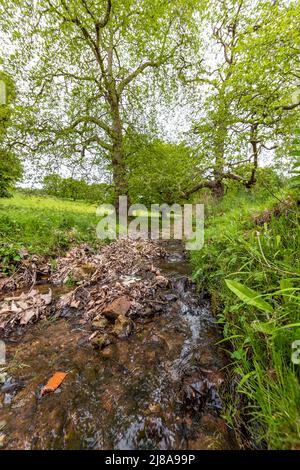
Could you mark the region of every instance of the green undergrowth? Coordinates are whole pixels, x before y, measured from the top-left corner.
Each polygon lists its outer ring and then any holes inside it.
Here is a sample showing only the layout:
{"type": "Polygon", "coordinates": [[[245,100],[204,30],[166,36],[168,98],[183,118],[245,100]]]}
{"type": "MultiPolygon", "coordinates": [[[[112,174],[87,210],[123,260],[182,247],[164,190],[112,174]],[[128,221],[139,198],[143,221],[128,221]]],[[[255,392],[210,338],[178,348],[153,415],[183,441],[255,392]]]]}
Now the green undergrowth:
{"type": "Polygon", "coordinates": [[[98,246],[98,241],[96,235],[96,226],[99,219],[96,215],[96,205],[86,204],[82,202],[75,202],[46,197],[28,196],[16,193],[12,198],[0,198],[0,270],[5,273],[10,274],[21,260],[24,250],[36,255],[56,256],[65,252],[69,247],[85,242],[93,246],[98,246]]]}
{"type": "Polygon", "coordinates": [[[212,300],[212,306],[223,329],[224,339],[220,345],[229,353],[230,363],[228,369],[231,379],[227,390],[224,394],[226,405],[226,418],[243,443],[271,449],[300,449],[300,366],[296,363],[300,356],[300,318],[299,299],[300,281],[299,246],[299,215],[296,194],[280,194],[281,203],[274,196],[243,194],[234,197],[226,196],[221,203],[208,204],[206,217],[205,246],[201,251],[192,253],[192,263],[194,267],[194,276],[201,288],[209,290],[212,300]]]}

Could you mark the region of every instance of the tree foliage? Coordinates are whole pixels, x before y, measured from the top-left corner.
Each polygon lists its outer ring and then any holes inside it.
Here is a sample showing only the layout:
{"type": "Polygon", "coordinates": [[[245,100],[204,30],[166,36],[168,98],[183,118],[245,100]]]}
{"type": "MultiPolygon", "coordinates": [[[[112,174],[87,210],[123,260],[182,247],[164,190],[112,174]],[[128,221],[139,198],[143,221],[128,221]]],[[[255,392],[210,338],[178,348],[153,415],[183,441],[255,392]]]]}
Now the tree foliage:
{"type": "MultiPolygon", "coordinates": [[[[175,0],[171,2],[167,0],[125,0],[121,2],[114,0],[39,0],[35,2],[9,2],[10,14],[6,14],[7,2],[0,1],[1,27],[13,50],[5,56],[5,66],[16,79],[21,92],[14,110],[17,125],[9,134],[10,147],[39,165],[46,160],[64,160],[69,167],[84,163],[111,172],[117,205],[118,195],[126,194],[138,199],[189,197],[202,188],[210,188],[217,196],[222,196],[229,181],[235,181],[250,189],[256,184],[258,168],[270,158],[287,156],[285,149],[295,127],[299,127],[300,92],[299,88],[300,68],[300,1],[276,2],[261,0],[175,0]],[[165,105],[179,112],[183,102],[190,109],[189,130],[184,138],[188,145],[163,145],[164,135],[159,126],[165,105]],[[137,147],[139,135],[147,135],[147,143],[132,155],[132,149],[137,147]],[[140,175],[142,167],[149,183],[142,186],[140,175]],[[193,159],[187,159],[185,147],[192,148],[193,159]],[[159,195],[160,184],[169,185],[159,195]],[[182,148],[182,161],[178,156],[182,148]]],[[[177,128],[177,144],[182,134],[177,128]]]]}
{"type": "Polygon", "coordinates": [[[13,152],[8,149],[5,141],[9,127],[12,125],[11,118],[12,110],[12,106],[15,99],[15,86],[13,81],[9,75],[2,71],[0,74],[0,82],[2,89],[2,93],[0,105],[0,197],[8,197],[10,194],[10,190],[13,189],[15,182],[21,178],[22,174],[22,167],[20,161],[13,152]]]}
{"type": "Polygon", "coordinates": [[[142,203],[148,205],[152,203],[164,203],[172,204],[183,199],[185,187],[189,184],[196,167],[198,159],[196,153],[184,143],[178,144],[165,142],[159,139],[154,139],[150,140],[145,136],[137,136],[134,140],[134,145],[131,144],[127,150],[127,159],[129,191],[131,201],[142,203]]]}
{"type": "Polygon", "coordinates": [[[245,187],[250,187],[256,183],[256,174],[260,159],[264,157],[268,150],[275,150],[291,133],[299,118],[300,93],[299,84],[299,53],[300,35],[299,31],[300,9],[299,1],[286,3],[244,0],[226,0],[208,3],[206,19],[206,36],[202,46],[209,50],[209,55],[203,51],[202,69],[194,72],[197,77],[186,77],[186,83],[196,82],[199,87],[207,89],[202,100],[201,118],[195,123],[194,128],[203,162],[201,169],[202,181],[187,190],[187,195],[205,186],[210,187],[218,194],[222,195],[224,191],[224,182],[229,179],[240,181],[245,187]],[[241,175],[236,169],[248,162],[249,171],[241,175]]]}

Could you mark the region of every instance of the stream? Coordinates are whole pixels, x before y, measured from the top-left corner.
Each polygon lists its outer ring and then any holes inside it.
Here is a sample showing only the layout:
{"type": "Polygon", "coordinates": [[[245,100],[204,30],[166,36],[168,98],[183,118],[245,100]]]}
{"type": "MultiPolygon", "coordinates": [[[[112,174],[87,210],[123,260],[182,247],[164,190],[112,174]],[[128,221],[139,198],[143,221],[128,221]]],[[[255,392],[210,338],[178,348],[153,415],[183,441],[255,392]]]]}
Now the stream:
{"type": "Polygon", "coordinates": [[[101,351],[97,351],[84,339],[85,327],[75,318],[62,318],[43,320],[30,327],[22,337],[7,341],[7,364],[9,373],[0,391],[0,422],[4,436],[2,444],[3,449],[163,449],[236,449],[237,445],[231,432],[222,418],[222,403],[219,392],[225,379],[223,369],[227,361],[216,343],[220,338],[207,296],[199,294],[190,279],[190,269],[181,243],[174,241],[163,242],[169,255],[159,263],[160,272],[169,279],[171,287],[166,288],[164,294],[166,301],[163,305],[155,305],[156,312],[153,317],[138,320],[133,334],[108,346],[101,351]],[[63,383],[54,393],[40,397],[39,391],[53,373],[61,370],[69,373],[63,383]]]}

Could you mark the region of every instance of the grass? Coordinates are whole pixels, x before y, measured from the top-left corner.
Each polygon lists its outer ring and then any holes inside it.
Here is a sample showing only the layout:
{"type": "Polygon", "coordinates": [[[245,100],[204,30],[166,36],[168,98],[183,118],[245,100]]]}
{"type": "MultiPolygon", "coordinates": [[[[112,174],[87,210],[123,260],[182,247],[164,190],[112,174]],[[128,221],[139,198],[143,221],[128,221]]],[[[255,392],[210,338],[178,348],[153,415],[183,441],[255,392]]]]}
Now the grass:
{"type": "Polygon", "coordinates": [[[56,256],[66,251],[70,246],[86,242],[92,245],[97,245],[96,228],[99,218],[96,214],[96,205],[47,197],[28,196],[16,193],[13,198],[0,198],[0,263],[2,272],[10,273],[20,260],[22,250],[26,250],[31,254],[35,254],[51,256],[56,256]]]}
{"type": "Polygon", "coordinates": [[[222,346],[228,353],[231,360],[230,369],[231,381],[227,399],[226,418],[233,428],[240,431],[246,428],[252,444],[273,449],[299,449],[300,435],[300,366],[292,362],[292,344],[300,338],[300,307],[299,289],[300,285],[299,242],[299,217],[296,203],[289,199],[289,204],[279,204],[277,200],[266,195],[241,193],[238,197],[226,196],[222,202],[209,205],[206,218],[205,245],[201,251],[191,254],[195,278],[201,287],[210,290],[213,308],[223,329],[224,339],[222,346]]]}

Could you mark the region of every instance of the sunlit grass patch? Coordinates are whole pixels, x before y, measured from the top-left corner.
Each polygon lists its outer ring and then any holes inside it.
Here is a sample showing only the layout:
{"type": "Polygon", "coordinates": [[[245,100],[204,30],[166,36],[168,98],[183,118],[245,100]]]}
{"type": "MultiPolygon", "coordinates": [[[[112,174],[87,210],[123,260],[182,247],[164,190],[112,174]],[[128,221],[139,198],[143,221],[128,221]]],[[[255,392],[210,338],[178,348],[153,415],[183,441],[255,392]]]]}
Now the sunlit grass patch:
{"type": "Polygon", "coordinates": [[[96,233],[96,226],[100,218],[96,214],[96,206],[79,202],[75,202],[53,198],[17,195],[12,198],[6,199],[0,199],[0,262],[2,271],[10,272],[20,259],[20,251],[26,250],[31,254],[39,254],[53,256],[62,253],[72,245],[86,242],[96,246],[99,242],[96,233]]]}
{"type": "Polygon", "coordinates": [[[41,210],[52,209],[56,211],[81,213],[86,214],[86,213],[95,214],[96,209],[97,205],[95,204],[86,203],[79,201],[72,201],[68,200],[49,197],[36,196],[24,195],[19,193],[15,193],[12,198],[0,198],[0,209],[7,209],[7,210],[15,208],[26,209],[41,210]]]}

